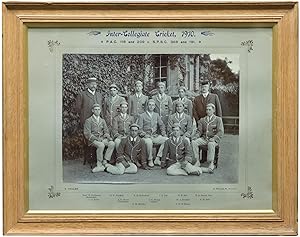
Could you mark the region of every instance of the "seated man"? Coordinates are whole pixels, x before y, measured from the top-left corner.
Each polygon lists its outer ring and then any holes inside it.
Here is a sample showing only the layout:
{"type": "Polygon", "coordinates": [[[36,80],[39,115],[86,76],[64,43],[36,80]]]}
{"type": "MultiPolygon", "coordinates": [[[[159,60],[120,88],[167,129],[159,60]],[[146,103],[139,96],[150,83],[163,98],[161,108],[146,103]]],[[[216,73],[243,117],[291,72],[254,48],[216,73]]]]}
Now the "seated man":
{"type": "Polygon", "coordinates": [[[160,165],[160,158],[162,157],[162,153],[164,145],[164,143],[168,138],[166,137],[165,126],[159,114],[154,112],[155,106],[155,102],[153,99],[149,99],[148,102],[147,107],[147,111],[143,113],[139,116],[138,123],[139,126],[141,130],[140,136],[143,137],[144,140],[146,144],[146,148],[148,160],[148,165],[151,167],[153,167],[155,163],[156,165],[160,165]],[[153,156],[152,152],[153,144],[157,144],[160,145],[159,149],[157,153],[155,160],[153,164],[153,156]],[[160,134],[158,134],[158,127],[160,130],[160,134]]]}
{"type": "Polygon", "coordinates": [[[146,149],[145,142],[138,136],[139,132],[139,126],[136,124],[130,124],[130,134],[128,137],[122,138],[121,142],[117,150],[117,154],[116,165],[114,166],[110,164],[106,164],[106,171],[112,174],[120,175],[126,173],[137,173],[138,166],[144,169],[148,169],[146,157],[146,149]]]}
{"type": "Polygon", "coordinates": [[[224,129],[223,124],[221,117],[214,115],[215,109],[215,105],[210,103],[206,105],[206,109],[207,117],[201,118],[198,122],[198,128],[194,138],[193,137],[192,144],[193,151],[196,159],[196,165],[200,167],[199,150],[199,146],[204,145],[208,146],[207,160],[209,163],[208,170],[212,173],[214,169],[214,162],[215,148],[219,143],[224,133],[224,129]]]}
{"type": "Polygon", "coordinates": [[[97,167],[93,168],[92,172],[97,172],[104,171],[105,167],[103,166],[106,164],[110,161],[115,145],[115,144],[112,140],[109,134],[108,128],[106,124],[105,120],[100,117],[101,109],[100,105],[95,103],[92,107],[92,109],[93,115],[86,120],[84,124],[84,135],[87,140],[88,140],[89,144],[95,146],[97,149],[97,167]],[[105,154],[104,160],[103,157],[104,149],[107,145],[108,148],[105,154]]]}
{"type": "Polygon", "coordinates": [[[191,164],[192,160],[192,153],[188,141],[181,136],[182,131],[179,123],[174,123],[172,127],[173,132],[171,137],[165,142],[161,164],[161,168],[167,167],[167,174],[170,175],[185,175],[185,176],[194,174],[195,175],[200,175],[202,172],[201,168],[195,166],[191,164]],[[166,159],[167,155],[169,155],[169,160],[166,159]]]}
{"type": "Polygon", "coordinates": [[[177,101],[175,105],[175,113],[170,116],[168,121],[168,125],[167,129],[169,137],[171,136],[173,129],[173,124],[175,123],[179,123],[181,127],[181,135],[187,138],[188,142],[189,142],[189,138],[191,137],[193,130],[192,118],[188,115],[189,114],[184,113],[184,106],[183,102],[179,101],[177,101]]]}
{"type": "Polygon", "coordinates": [[[113,138],[116,140],[114,140],[117,150],[122,138],[124,138],[128,136],[130,131],[130,125],[134,123],[134,117],[127,114],[128,108],[128,104],[126,101],[122,101],[120,105],[120,114],[113,118],[112,133],[113,138]]]}

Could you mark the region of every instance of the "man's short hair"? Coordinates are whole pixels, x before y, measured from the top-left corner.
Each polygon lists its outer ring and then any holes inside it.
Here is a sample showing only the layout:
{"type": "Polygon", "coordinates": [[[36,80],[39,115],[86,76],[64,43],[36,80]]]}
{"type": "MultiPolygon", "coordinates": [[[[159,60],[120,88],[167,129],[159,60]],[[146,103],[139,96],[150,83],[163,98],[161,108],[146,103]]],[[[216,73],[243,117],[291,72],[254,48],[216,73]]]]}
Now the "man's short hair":
{"type": "Polygon", "coordinates": [[[216,109],[214,104],[210,103],[205,106],[207,107],[211,107],[215,110],[216,109]]]}

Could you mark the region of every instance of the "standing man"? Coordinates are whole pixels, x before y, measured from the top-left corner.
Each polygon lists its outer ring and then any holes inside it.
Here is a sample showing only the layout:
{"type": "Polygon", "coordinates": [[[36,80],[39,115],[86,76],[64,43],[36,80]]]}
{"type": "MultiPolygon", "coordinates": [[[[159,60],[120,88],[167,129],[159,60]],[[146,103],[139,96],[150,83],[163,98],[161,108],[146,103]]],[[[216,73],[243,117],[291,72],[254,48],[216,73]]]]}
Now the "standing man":
{"type": "Polygon", "coordinates": [[[173,114],[169,117],[167,129],[169,137],[172,135],[173,129],[173,125],[175,124],[179,124],[181,128],[181,135],[188,139],[187,140],[189,141],[189,137],[190,139],[193,131],[193,126],[192,119],[188,114],[184,113],[184,103],[181,101],[176,101],[175,104],[175,113],[173,114]]]}
{"type": "Polygon", "coordinates": [[[159,82],[158,85],[158,94],[154,96],[153,97],[156,106],[155,108],[155,112],[158,113],[165,125],[166,127],[167,125],[167,124],[169,116],[170,114],[171,116],[173,108],[172,105],[172,100],[170,96],[166,94],[165,93],[165,85],[163,82],[159,82]]]}
{"type": "Polygon", "coordinates": [[[179,123],[174,123],[172,127],[173,131],[172,130],[172,135],[165,143],[161,164],[161,168],[167,167],[167,175],[185,175],[183,176],[191,175],[198,175],[202,174],[202,168],[198,167],[191,164],[192,160],[192,154],[191,150],[190,145],[186,139],[181,136],[182,132],[179,123]],[[168,154],[169,160],[165,160],[168,154]]]}
{"type": "Polygon", "coordinates": [[[87,80],[87,89],[78,94],[77,98],[76,99],[76,110],[77,112],[80,116],[80,125],[82,129],[86,119],[90,117],[92,114],[92,106],[96,103],[101,105],[102,103],[102,95],[98,92],[96,91],[97,87],[97,79],[93,77],[87,80]]]}
{"type": "Polygon", "coordinates": [[[148,99],[148,96],[144,95],[142,92],[143,88],[143,84],[141,81],[137,81],[135,84],[135,94],[129,96],[128,105],[129,103],[129,115],[133,116],[135,120],[135,122],[138,118],[138,116],[146,111],[146,107],[148,99]]]}
{"type": "Polygon", "coordinates": [[[222,111],[221,106],[218,95],[209,92],[210,84],[209,86],[209,81],[202,81],[201,84],[201,94],[198,96],[196,96],[193,102],[193,115],[197,123],[201,118],[202,118],[206,116],[206,105],[209,104],[213,104],[215,107],[215,115],[219,116],[217,117],[222,117],[222,111]]]}
{"type": "Polygon", "coordinates": [[[196,166],[200,166],[199,150],[199,146],[203,145],[207,145],[208,147],[207,160],[209,164],[208,168],[211,173],[214,169],[214,162],[215,148],[219,143],[224,133],[224,129],[223,125],[222,118],[214,115],[215,109],[215,104],[207,104],[206,108],[207,116],[203,118],[198,121],[198,129],[196,134],[192,141],[192,145],[194,156],[196,159],[196,166]]]}
{"type": "Polygon", "coordinates": [[[186,97],[186,88],[184,86],[180,86],[178,89],[178,92],[179,98],[173,102],[173,113],[177,112],[175,110],[176,103],[179,101],[183,103],[184,107],[184,112],[192,118],[193,116],[193,105],[191,100],[186,97]]]}
{"type": "Polygon", "coordinates": [[[120,114],[113,118],[112,131],[112,135],[115,140],[116,149],[118,149],[120,143],[122,138],[129,136],[130,132],[130,127],[134,122],[134,117],[127,114],[128,108],[128,104],[126,101],[122,101],[120,105],[120,114]]]}
{"type": "Polygon", "coordinates": [[[112,174],[120,175],[126,173],[137,173],[138,168],[148,169],[147,165],[146,154],[146,146],[144,141],[138,136],[139,132],[139,126],[136,124],[131,124],[130,129],[130,135],[122,139],[120,145],[117,150],[117,154],[116,165],[114,166],[110,164],[106,164],[106,171],[112,174]]]}
{"type": "Polygon", "coordinates": [[[161,164],[160,160],[162,156],[162,152],[164,147],[164,142],[168,139],[166,136],[165,126],[159,115],[159,114],[154,112],[155,106],[155,102],[153,99],[149,99],[148,102],[147,111],[143,113],[139,116],[138,123],[139,126],[141,130],[140,136],[142,136],[144,141],[145,141],[148,160],[148,165],[153,168],[154,164],[159,165],[161,164]],[[159,149],[156,156],[154,163],[153,162],[153,151],[152,153],[153,144],[157,144],[160,145],[159,149]],[[158,129],[158,127],[160,131],[160,135],[158,129]]]}
{"type": "Polygon", "coordinates": [[[125,98],[118,95],[118,86],[117,88],[116,84],[111,84],[109,88],[110,89],[110,93],[108,97],[106,98],[105,99],[103,107],[104,111],[104,117],[106,121],[107,125],[109,129],[112,129],[112,126],[113,118],[118,115],[118,114],[120,110],[120,104],[125,101],[125,98]]]}
{"type": "Polygon", "coordinates": [[[115,145],[110,136],[109,133],[105,120],[100,117],[101,110],[101,106],[98,104],[94,104],[92,108],[92,111],[93,115],[86,120],[84,124],[84,135],[85,137],[88,141],[89,145],[95,146],[97,149],[96,154],[97,152],[97,167],[93,168],[92,172],[97,172],[104,171],[105,167],[106,164],[110,161],[115,145]],[[104,150],[107,146],[107,150],[103,160],[104,150]]]}

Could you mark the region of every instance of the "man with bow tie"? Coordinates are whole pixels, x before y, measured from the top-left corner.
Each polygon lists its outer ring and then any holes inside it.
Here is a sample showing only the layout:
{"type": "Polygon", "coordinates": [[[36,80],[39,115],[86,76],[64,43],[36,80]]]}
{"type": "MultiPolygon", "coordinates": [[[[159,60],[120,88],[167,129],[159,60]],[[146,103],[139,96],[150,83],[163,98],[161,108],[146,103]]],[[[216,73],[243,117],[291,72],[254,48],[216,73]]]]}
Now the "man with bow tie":
{"type": "Polygon", "coordinates": [[[93,171],[91,172],[97,172],[104,171],[105,167],[106,164],[110,161],[115,145],[115,144],[112,140],[109,134],[109,131],[107,126],[105,120],[100,117],[101,110],[101,106],[98,104],[94,104],[92,108],[93,115],[86,120],[84,124],[84,135],[86,139],[87,139],[89,144],[87,145],[95,146],[97,149],[96,154],[97,152],[97,166],[91,170],[93,171]],[[105,157],[103,153],[104,153],[105,146],[107,149],[105,155],[105,157]],[[104,156],[104,160],[103,157],[104,156]]]}
{"type": "Polygon", "coordinates": [[[193,137],[192,144],[193,151],[198,165],[200,165],[199,146],[204,145],[208,145],[207,161],[209,162],[208,171],[212,173],[214,169],[214,163],[215,147],[219,144],[222,137],[224,133],[224,129],[223,125],[222,118],[215,115],[215,105],[210,103],[211,104],[207,104],[206,109],[207,117],[201,118],[198,122],[198,128],[194,138],[193,137]]]}
{"type": "Polygon", "coordinates": [[[134,117],[135,120],[137,120],[139,115],[146,111],[146,107],[148,99],[148,96],[144,95],[142,91],[143,89],[143,83],[140,81],[136,81],[135,86],[135,93],[134,95],[130,95],[128,100],[129,108],[128,106],[129,114],[134,117]]]}
{"type": "Polygon", "coordinates": [[[215,115],[219,117],[222,117],[222,111],[221,106],[218,95],[209,92],[210,84],[209,86],[209,81],[206,80],[201,82],[201,94],[198,96],[196,96],[193,102],[193,117],[195,118],[196,122],[200,120],[202,118],[206,116],[206,105],[209,104],[214,104],[215,108],[215,115]]]}
{"type": "Polygon", "coordinates": [[[170,115],[172,114],[173,104],[171,97],[165,93],[165,85],[163,82],[159,82],[158,85],[158,94],[156,94],[153,98],[155,102],[156,107],[155,108],[155,112],[158,113],[165,125],[166,127],[167,125],[167,124],[169,116],[170,115]]]}
{"type": "Polygon", "coordinates": [[[139,132],[139,126],[136,124],[130,124],[130,135],[126,137],[121,139],[121,142],[117,150],[117,154],[116,165],[106,164],[106,171],[112,174],[119,175],[126,173],[130,173],[132,174],[137,173],[138,168],[149,169],[147,165],[146,154],[146,146],[144,141],[138,136],[139,132]]]}
{"type": "Polygon", "coordinates": [[[162,156],[163,146],[164,148],[164,142],[168,139],[166,136],[165,126],[159,115],[159,114],[154,112],[155,105],[155,101],[153,99],[149,99],[148,102],[147,107],[147,111],[143,113],[139,116],[138,123],[139,126],[141,130],[140,135],[143,139],[145,141],[148,160],[148,165],[153,168],[154,164],[159,165],[160,165],[160,160],[162,156]],[[155,159],[153,164],[153,154],[152,147],[153,149],[153,144],[155,144],[159,145],[159,148],[155,159]]]}
{"type": "Polygon", "coordinates": [[[113,118],[118,115],[118,114],[120,110],[120,104],[125,101],[125,98],[118,95],[118,87],[115,85],[117,84],[111,84],[109,88],[110,89],[110,93],[108,97],[106,98],[105,98],[103,107],[104,111],[104,117],[108,126],[110,130],[112,127],[113,118]]]}
{"type": "Polygon", "coordinates": [[[183,176],[191,175],[200,175],[202,172],[202,168],[198,167],[191,164],[192,160],[192,154],[191,150],[190,145],[187,140],[182,137],[181,134],[182,133],[180,124],[175,122],[172,126],[172,136],[165,142],[161,164],[161,168],[167,168],[167,175],[185,175],[183,176]],[[167,159],[167,155],[170,157],[167,159]]]}
{"type": "Polygon", "coordinates": [[[80,124],[81,128],[83,127],[85,120],[91,116],[92,114],[92,105],[96,103],[101,105],[102,103],[102,97],[101,93],[96,91],[97,87],[97,79],[93,77],[92,78],[88,78],[87,83],[87,89],[78,94],[77,98],[76,99],[76,108],[77,112],[80,116],[80,124]]]}
{"type": "Polygon", "coordinates": [[[169,136],[171,136],[173,131],[173,125],[176,123],[180,124],[181,130],[181,135],[188,139],[188,142],[192,134],[193,130],[193,126],[192,119],[188,114],[184,113],[184,103],[181,101],[176,101],[175,104],[175,113],[173,114],[169,117],[167,129],[169,136]]]}
{"type": "Polygon", "coordinates": [[[184,112],[192,118],[193,116],[193,105],[191,100],[186,97],[186,88],[184,86],[180,86],[178,89],[178,92],[179,98],[173,102],[173,113],[177,112],[176,111],[176,106],[177,102],[182,102],[184,106],[184,112]]]}
{"type": "Polygon", "coordinates": [[[134,117],[127,114],[128,108],[128,103],[125,101],[124,101],[120,103],[120,114],[113,118],[112,131],[112,136],[113,136],[116,147],[117,150],[118,148],[122,138],[124,138],[128,136],[130,132],[130,125],[134,123],[134,117]]]}

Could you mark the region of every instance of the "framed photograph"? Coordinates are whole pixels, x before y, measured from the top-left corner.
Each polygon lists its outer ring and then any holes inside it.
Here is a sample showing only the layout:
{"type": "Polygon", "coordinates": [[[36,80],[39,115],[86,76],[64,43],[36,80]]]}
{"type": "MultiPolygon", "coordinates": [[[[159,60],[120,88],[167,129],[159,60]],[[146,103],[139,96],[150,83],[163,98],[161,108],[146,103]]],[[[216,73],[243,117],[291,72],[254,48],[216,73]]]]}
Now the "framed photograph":
{"type": "Polygon", "coordinates": [[[3,37],[4,179],[4,234],[113,235],[125,234],[146,235],[256,234],[263,235],[297,235],[297,115],[298,79],[297,71],[298,15],[296,2],[230,2],[92,3],[29,3],[15,1],[3,3],[3,37]]]}

